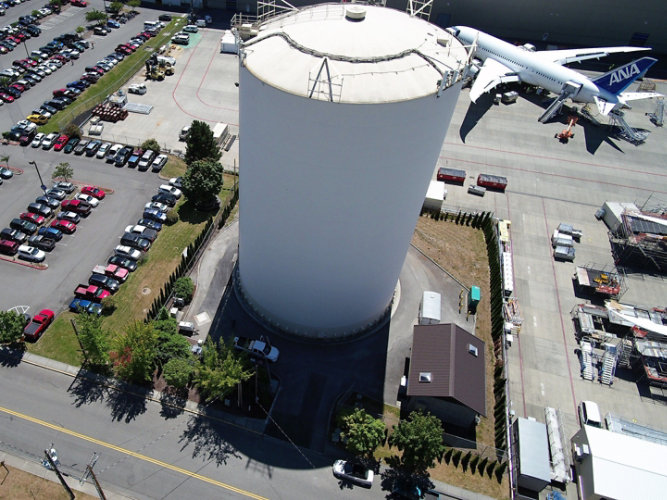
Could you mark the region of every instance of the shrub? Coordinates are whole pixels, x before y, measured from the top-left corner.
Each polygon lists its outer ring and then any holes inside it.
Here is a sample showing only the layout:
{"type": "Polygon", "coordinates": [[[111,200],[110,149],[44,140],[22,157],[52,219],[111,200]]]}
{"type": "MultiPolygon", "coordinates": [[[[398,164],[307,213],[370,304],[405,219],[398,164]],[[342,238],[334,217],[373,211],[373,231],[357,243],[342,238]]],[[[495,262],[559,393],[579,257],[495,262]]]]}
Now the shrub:
{"type": "Polygon", "coordinates": [[[63,134],[67,135],[70,137],[74,137],[81,138],[82,134],[80,129],[77,125],[73,124],[68,124],[63,130],[63,134]]]}
{"type": "Polygon", "coordinates": [[[173,209],[172,209],[167,212],[166,217],[166,224],[171,226],[177,222],[178,222],[179,218],[177,210],[173,209]]]}
{"type": "Polygon", "coordinates": [[[175,281],[173,289],[174,296],[184,298],[185,302],[189,303],[191,299],[194,292],[194,284],[191,278],[186,276],[180,278],[175,281]]]}
{"type": "Polygon", "coordinates": [[[102,310],[103,314],[108,315],[110,315],[116,308],[115,298],[112,296],[108,296],[101,300],[102,310]]]}

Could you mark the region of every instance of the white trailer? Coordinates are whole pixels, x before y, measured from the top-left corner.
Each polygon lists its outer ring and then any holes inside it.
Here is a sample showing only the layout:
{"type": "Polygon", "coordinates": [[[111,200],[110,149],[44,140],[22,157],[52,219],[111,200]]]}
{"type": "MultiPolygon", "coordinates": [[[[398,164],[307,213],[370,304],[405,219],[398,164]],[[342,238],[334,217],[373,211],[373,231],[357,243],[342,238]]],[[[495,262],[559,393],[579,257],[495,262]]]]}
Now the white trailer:
{"type": "Polygon", "coordinates": [[[430,181],[423,205],[423,209],[434,211],[439,213],[442,209],[443,201],[446,197],[447,191],[443,183],[436,181],[430,181]]]}
{"type": "Polygon", "coordinates": [[[419,316],[419,324],[424,325],[439,324],[441,321],[441,294],[433,291],[424,291],[422,300],[420,305],[419,316]]]}
{"type": "Polygon", "coordinates": [[[222,144],[227,137],[229,133],[229,128],[227,124],[223,123],[217,123],[213,129],[213,135],[214,139],[218,145],[222,144]]]}
{"type": "Polygon", "coordinates": [[[238,45],[236,37],[231,31],[225,31],[222,36],[220,41],[221,45],[220,52],[223,53],[229,53],[238,54],[238,45]]]}

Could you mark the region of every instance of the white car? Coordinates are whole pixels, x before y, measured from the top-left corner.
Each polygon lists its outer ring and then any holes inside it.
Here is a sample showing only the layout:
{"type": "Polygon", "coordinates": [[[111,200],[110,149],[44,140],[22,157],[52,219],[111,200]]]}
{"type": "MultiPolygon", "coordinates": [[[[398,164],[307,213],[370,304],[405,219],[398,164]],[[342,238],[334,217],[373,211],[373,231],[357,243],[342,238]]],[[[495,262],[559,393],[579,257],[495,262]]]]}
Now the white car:
{"type": "Polygon", "coordinates": [[[101,159],[105,157],[108,151],[112,144],[108,142],[104,142],[100,147],[97,152],[96,154],[96,158],[101,159]]]}
{"type": "Polygon", "coordinates": [[[149,202],[145,204],[145,209],[155,209],[163,213],[167,213],[170,209],[167,205],[162,203],[156,202],[149,202]]]}
{"type": "Polygon", "coordinates": [[[182,31],[188,33],[197,33],[198,31],[198,27],[194,25],[185,25],[187,26],[183,27],[182,31]]]}
{"type": "Polygon", "coordinates": [[[351,482],[367,488],[371,488],[374,478],[374,473],[372,469],[368,469],[360,464],[355,463],[343,460],[336,460],[333,465],[333,475],[337,478],[351,482]]]}
{"type": "Polygon", "coordinates": [[[40,147],[40,146],[42,142],[46,136],[44,133],[39,133],[38,132],[31,143],[31,147],[36,148],[40,147]]]}
{"type": "Polygon", "coordinates": [[[18,258],[28,261],[33,262],[42,262],[45,258],[45,252],[29,245],[21,245],[18,249],[18,258]]]}
{"type": "Polygon", "coordinates": [[[110,147],[107,152],[106,157],[106,162],[109,163],[113,163],[118,152],[119,150],[123,148],[123,145],[117,143],[110,147]]]}
{"type": "Polygon", "coordinates": [[[145,84],[141,83],[137,84],[133,84],[128,87],[128,93],[130,93],[142,95],[146,93],[147,92],[147,88],[145,84]]]}
{"type": "Polygon", "coordinates": [[[75,199],[81,200],[84,201],[90,205],[92,206],[90,207],[96,208],[99,204],[99,200],[89,195],[83,194],[82,193],[77,195],[75,199]]]}
{"type": "Polygon", "coordinates": [[[42,141],[41,145],[42,149],[47,150],[53,147],[54,144],[56,140],[59,136],[57,133],[49,133],[42,141]]]}
{"type": "Polygon", "coordinates": [[[182,195],[182,191],[179,189],[171,185],[165,184],[159,186],[159,191],[162,192],[170,194],[174,196],[178,199],[180,199],[182,195]]]}
{"type": "Polygon", "coordinates": [[[170,185],[175,187],[178,188],[182,188],[182,177],[173,177],[175,178],[170,178],[169,183],[170,185]]]}
{"type": "Polygon", "coordinates": [[[159,154],[155,159],[152,164],[152,171],[155,172],[159,172],[164,166],[168,160],[167,156],[163,154],[159,154]]]}
{"type": "Polygon", "coordinates": [[[142,255],[140,251],[127,246],[119,245],[114,248],[114,254],[134,261],[138,261],[142,255]]]}

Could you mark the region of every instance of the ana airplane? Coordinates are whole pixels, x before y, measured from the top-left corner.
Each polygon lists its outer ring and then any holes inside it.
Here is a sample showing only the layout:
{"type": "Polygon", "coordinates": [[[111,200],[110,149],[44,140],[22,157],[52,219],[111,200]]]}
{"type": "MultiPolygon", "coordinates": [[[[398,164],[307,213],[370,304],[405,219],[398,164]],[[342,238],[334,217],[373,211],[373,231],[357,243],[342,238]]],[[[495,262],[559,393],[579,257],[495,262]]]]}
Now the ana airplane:
{"type": "Polygon", "coordinates": [[[611,112],[626,105],[627,101],[659,96],[656,92],[624,92],[630,84],[643,75],[657,60],[650,57],[644,57],[613,70],[595,79],[591,79],[578,72],[563,66],[568,63],[607,56],[612,53],[651,50],[647,48],[629,47],[612,47],[538,51],[531,45],[515,46],[478,30],[460,25],[447,29],[463,43],[471,46],[470,56],[483,61],[470,92],[470,99],[474,102],[484,93],[488,92],[500,84],[514,82],[521,82],[540,87],[554,93],[558,96],[538,120],[544,123],[559,111],[565,100],[569,98],[576,102],[596,104],[600,113],[605,116],[611,112]]]}

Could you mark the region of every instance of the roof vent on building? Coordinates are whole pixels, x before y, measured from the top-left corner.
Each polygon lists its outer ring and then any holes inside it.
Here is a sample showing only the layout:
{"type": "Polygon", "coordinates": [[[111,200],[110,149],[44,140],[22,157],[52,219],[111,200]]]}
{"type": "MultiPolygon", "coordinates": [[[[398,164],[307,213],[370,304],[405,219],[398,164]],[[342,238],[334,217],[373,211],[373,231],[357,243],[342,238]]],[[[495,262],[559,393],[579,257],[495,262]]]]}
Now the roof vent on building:
{"type": "Polygon", "coordinates": [[[468,352],[473,355],[473,356],[478,357],[478,348],[475,346],[471,344],[468,344],[468,352]]]}
{"type": "Polygon", "coordinates": [[[351,21],[356,21],[356,22],[364,20],[366,15],[366,10],[364,6],[358,5],[348,5],[345,10],[345,18],[351,21]]]}
{"type": "Polygon", "coordinates": [[[432,379],[432,375],[431,372],[420,372],[419,377],[419,382],[422,383],[430,383],[432,379]]]}

